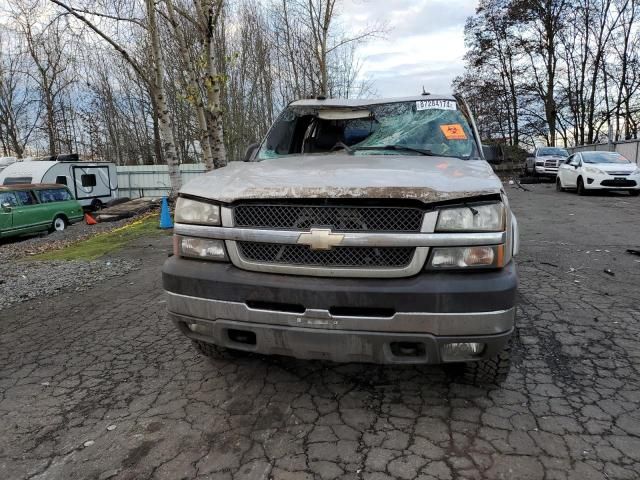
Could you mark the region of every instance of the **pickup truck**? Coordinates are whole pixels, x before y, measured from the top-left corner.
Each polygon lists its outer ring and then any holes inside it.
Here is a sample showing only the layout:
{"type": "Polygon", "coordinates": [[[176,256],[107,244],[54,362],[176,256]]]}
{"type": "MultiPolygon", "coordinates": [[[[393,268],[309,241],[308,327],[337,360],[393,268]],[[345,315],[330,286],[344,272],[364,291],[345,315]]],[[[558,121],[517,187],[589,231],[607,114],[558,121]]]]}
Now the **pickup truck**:
{"type": "Polygon", "coordinates": [[[449,95],[424,95],[405,98],[365,100],[323,99],[299,100],[288,105],[275,122],[260,145],[250,146],[244,159],[190,181],[180,190],[175,209],[174,254],[162,267],[169,317],[203,355],[231,359],[240,352],[280,355],[304,359],[391,364],[443,364],[472,383],[501,383],[509,372],[511,340],[515,328],[516,268],[514,258],[518,250],[518,228],[502,185],[485,158],[474,120],[463,98],[449,95]]]}
{"type": "Polygon", "coordinates": [[[552,147],[541,147],[536,148],[532,156],[526,158],[525,167],[525,176],[543,177],[556,178],[560,164],[564,163],[569,155],[568,151],[562,148],[552,147]]]}

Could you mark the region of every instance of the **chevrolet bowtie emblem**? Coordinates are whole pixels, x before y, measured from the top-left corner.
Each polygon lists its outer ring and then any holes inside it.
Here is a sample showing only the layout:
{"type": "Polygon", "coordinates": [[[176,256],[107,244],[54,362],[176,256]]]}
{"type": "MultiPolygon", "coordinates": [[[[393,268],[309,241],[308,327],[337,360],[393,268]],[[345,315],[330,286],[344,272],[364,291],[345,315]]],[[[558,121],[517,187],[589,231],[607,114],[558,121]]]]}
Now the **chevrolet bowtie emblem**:
{"type": "Polygon", "coordinates": [[[336,246],[340,245],[344,239],[344,235],[340,234],[333,234],[330,229],[319,229],[313,228],[307,233],[303,233],[298,237],[297,244],[308,245],[313,250],[329,250],[336,246]]]}

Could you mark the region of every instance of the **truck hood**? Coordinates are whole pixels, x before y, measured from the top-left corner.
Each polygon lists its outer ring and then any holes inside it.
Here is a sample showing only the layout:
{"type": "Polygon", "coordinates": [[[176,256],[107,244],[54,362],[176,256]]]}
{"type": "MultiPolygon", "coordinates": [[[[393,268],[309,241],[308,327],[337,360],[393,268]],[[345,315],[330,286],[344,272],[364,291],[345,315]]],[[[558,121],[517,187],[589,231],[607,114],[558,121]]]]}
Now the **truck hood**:
{"type": "Polygon", "coordinates": [[[463,160],[454,158],[398,155],[378,155],[354,156],[346,154],[325,154],[293,156],[256,162],[231,162],[228,166],[208,173],[189,182],[181,189],[181,193],[228,203],[245,199],[324,198],[356,198],[415,199],[425,202],[432,202],[500,193],[503,185],[484,160],[463,160]]]}

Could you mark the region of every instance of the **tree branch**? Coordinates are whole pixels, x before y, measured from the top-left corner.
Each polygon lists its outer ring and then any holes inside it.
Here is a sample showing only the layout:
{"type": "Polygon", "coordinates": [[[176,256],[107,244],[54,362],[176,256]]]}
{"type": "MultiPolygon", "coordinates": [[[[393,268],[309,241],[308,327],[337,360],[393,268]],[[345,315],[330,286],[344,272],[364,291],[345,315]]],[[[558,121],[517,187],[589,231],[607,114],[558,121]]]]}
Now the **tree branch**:
{"type": "Polygon", "coordinates": [[[102,31],[89,20],[75,9],[58,0],[48,0],[51,2],[61,7],[81,21],[102,38],[113,47],[116,51],[120,53],[127,63],[129,63],[134,70],[146,84],[152,83],[147,78],[143,68],[134,60],[124,48],[102,31]]]}
{"type": "MultiPolygon", "coordinates": [[[[110,15],[105,13],[95,12],[84,9],[76,8],[71,8],[77,12],[99,17],[106,18],[118,21],[130,22],[139,26],[142,28],[146,28],[145,24],[141,20],[133,18],[127,18],[110,15]]],[[[53,3],[58,3],[57,1],[53,3]]]]}

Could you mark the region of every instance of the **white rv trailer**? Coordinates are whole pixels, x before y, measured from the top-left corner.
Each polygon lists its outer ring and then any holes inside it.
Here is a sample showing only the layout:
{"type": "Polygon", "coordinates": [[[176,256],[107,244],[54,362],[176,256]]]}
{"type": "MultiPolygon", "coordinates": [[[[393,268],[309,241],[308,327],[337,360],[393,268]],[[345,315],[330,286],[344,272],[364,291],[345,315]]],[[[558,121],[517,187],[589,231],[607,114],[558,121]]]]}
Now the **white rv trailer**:
{"type": "Polygon", "coordinates": [[[0,172],[6,168],[9,165],[16,162],[18,158],[14,157],[0,157],[0,172]]]}
{"type": "Polygon", "coordinates": [[[17,162],[7,166],[0,174],[0,185],[52,183],[67,185],[76,198],[84,207],[98,209],[117,197],[118,193],[117,173],[115,164],[106,162],[90,162],[59,160],[33,160],[17,162]]]}

